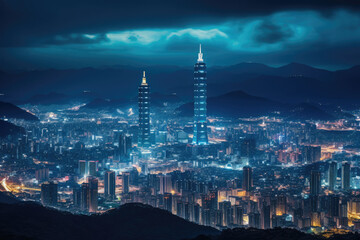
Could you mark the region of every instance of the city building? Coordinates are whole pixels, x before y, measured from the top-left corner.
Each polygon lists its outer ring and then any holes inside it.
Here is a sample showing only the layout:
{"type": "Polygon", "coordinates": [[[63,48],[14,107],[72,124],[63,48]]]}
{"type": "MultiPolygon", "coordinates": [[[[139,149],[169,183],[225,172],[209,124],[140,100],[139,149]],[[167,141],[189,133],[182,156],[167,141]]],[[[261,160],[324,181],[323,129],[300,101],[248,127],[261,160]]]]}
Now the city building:
{"type": "Polygon", "coordinates": [[[349,190],[350,188],[350,163],[346,162],[344,162],[343,164],[342,162],[341,175],[341,188],[344,190],[349,190]]]}
{"type": "Polygon", "coordinates": [[[314,196],[316,196],[320,194],[321,188],[321,172],[317,171],[311,171],[310,182],[310,194],[314,196]]]}
{"type": "Polygon", "coordinates": [[[125,193],[129,193],[130,177],[130,172],[123,172],[122,175],[122,185],[123,191],[121,192],[125,193]]]}
{"type": "Polygon", "coordinates": [[[261,223],[262,229],[269,229],[271,226],[271,209],[269,205],[264,204],[262,208],[261,217],[261,223]]]}
{"type": "Polygon", "coordinates": [[[199,50],[197,62],[194,67],[194,122],[193,139],[192,143],[195,145],[208,145],[207,120],[207,72],[206,65],[203,59],[203,54],[201,51],[201,44],[199,50]]]}
{"type": "Polygon", "coordinates": [[[106,198],[111,199],[115,199],[115,190],[116,186],[115,173],[114,171],[106,171],[104,177],[104,193],[106,198]]]}
{"type": "Polygon", "coordinates": [[[55,206],[57,205],[58,197],[58,184],[52,181],[48,182],[46,182],[41,185],[41,201],[44,206],[55,206]]]}
{"type": "Polygon", "coordinates": [[[79,186],[78,184],[73,187],[73,205],[75,208],[76,209],[81,209],[81,201],[82,193],[80,185],[79,186]]]}
{"type": "Polygon", "coordinates": [[[89,183],[84,182],[81,186],[81,199],[80,210],[86,212],[84,211],[89,211],[90,201],[90,194],[89,183]]]}
{"type": "Polygon", "coordinates": [[[170,212],[172,212],[172,194],[170,193],[165,193],[164,196],[164,209],[170,212]]]}
{"type": "Polygon", "coordinates": [[[303,153],[302,151],[304,163],[311,164],[309,163],[314,163],[320,161],[321,155],[321,146],[304,146],[303,149],[303,153]]]}
{"type": "Polygon", "coordinates": [[[49,168],[40,168],[42,169],[37,169],[35,172],[35,176],[36,180],[40,181],[38,182],[48,181],[49,179],[49,168]]]}
{"type": "Polygon", "coordinates": [[[254,157],[254,156],[256,152],[256,140],[252,138],[246,138],[241,141],[240,149],[241,155],[242,157],[246,157],[250,158],[254,157]]]}
{"type": "Polygon", "coordinates": [[[246,192],[250,192],[252,189],[253,185],[252,172],[252,168],[248,166],[244,166],[246,167],[243,167],[243,176],[242,187],[246,192]]]}
{"type": "Polygon", "coordinates": [[[90,176],[96,176],[97,172],[97,161],[88,161],[88,171],[87,175],[90,176]]]}
{"type": "Polygon", "coordinates": [[[150,137],[150,88],[147,82],[144,70],[143,75],[142,82],[138,89],[138,94],[139,120],[138,141],[138,146],[146,148],[151,146],[150,137]]]}
{"type": "Polygon", "coordinates": [[[121,161],[124,161],[129,160],[130,152],[130,151],[132,147],[132,140],[131,136],[122,132],[119,136],[119,156],[121,161]]]}
{"type": "Polygon", "coordinates": [[[86,161],[84,160],[79,160],[78,164],[78,168],[80,177],[84,177],[86,174],[86,169],[87,171],[86,165],[86,161]]]}
{"type": "Polygon", "coordinates": [[[329,190],[334,191],[336,186],[337,172],[337,163],[333,161],[332,160],[329,164],[328,176],[329,190]]]}

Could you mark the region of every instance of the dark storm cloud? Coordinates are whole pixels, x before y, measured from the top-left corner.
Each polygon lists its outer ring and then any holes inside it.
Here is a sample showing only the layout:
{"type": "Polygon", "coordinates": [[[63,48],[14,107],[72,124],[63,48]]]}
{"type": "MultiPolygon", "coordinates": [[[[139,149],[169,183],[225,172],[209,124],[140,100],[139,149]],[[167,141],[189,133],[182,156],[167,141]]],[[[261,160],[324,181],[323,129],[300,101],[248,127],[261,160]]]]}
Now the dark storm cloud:
{"type": "Polygon", "coordinates": [[[57,35],[41,42],[40,43],[44,44],[53,45],[57,45],[76,44],[92,44],[101,43],[109,41],[105,34],[88,35],[78,34],[70,34],[66,35],[57,35]]]}
{"type": "Polygon", "coordinates": [[[235,0],[170,1],[146,0],[133,1],[109,0],[50,0],[0,0],[0,69],[71,68],[120,64],[165,64],[188,65],[195,59],[199,43],[203,44],[206,61],[213,65],[233,64],[244,61],[262,62],[269,64],[285,64],[291,62],[300,62],[317,65],[338,66],[360,64],[356,48],[360,38],[360,6],[359,1],[321,0],[310,1],[260,0],[247,1],[235,0]]]}
{"type": "Polygon", "coordinates": [[[341,1],[337,0],[312,0],[294,1],[276,0],[272,1],[266,0],[254,0],[250,1],[228,0],[219,1],[213,0],[192,1],[188,0],[162,1],[157,0],[151,1],[146,0],[134,1],[105,0],[101,1],[95,0],[39,0],[35,1],[23,0],[0,0],[0,46],[31,46],[53,38],[58,35],[81,34],[96,34],[127,29],[137,29],[153,27],[168,27],[185,26],[191,24],[198,24],[211,23],[236,17],[257,16],[269,14],[280,11],[291,10],[316,10],[323,13],[328,13],[335,9],[344,8],[356,11],[360,9],[360,3],[356,0],[341,1]]]}
{"type": "Polygon", "coordinates": [[[291,29],[286,26],[281,26],[274,23],[270,21],[263,21],[257,26],[256,30],[257,32],[255,36],[255,41],[259,43],[263,43],[270,44],[280,42],[285,40],[293,36],[294,33],[292,29],[291,29]]]}

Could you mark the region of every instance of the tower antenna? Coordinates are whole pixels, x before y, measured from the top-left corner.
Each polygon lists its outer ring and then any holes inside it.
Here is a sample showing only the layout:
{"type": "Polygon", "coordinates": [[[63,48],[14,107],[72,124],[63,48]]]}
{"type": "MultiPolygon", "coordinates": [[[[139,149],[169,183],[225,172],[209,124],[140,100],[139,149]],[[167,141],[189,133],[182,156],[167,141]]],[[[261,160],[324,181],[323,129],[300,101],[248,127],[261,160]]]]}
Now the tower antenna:
{"type": "Polygon", "coordinates": [[[199,62],[203,62],[203,53],[201,51],[201,43],[200,46],[198,56],[198,60],[197,61],[199,62]]]}

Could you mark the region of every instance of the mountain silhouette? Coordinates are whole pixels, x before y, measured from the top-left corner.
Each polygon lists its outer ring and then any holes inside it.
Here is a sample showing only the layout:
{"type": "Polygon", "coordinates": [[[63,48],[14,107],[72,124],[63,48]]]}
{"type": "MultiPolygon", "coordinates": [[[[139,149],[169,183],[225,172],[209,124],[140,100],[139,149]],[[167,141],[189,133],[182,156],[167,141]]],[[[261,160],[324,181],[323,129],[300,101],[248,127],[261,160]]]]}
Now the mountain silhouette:
{"type": "MultiPolygon", "coordinates": [[[[294,104],[285,104],[264,98],[251,95],[241,91],[235,91],[216,97],[210,97],[207,101],[208,116],[216,116],[236,118],[240,117],[244,117],[273,116],[283,117],[284,119],[291,120],[331,120],[335,119],[334,115],[323,110],[309,103],[294,104]]],[[[180,113],[180,115],[189,117],[193,116],[193,102],[187,103],[181,106],[177,109],[180,113]]],[[[340,116],[345,117],[345,114],[340,116]]],[[[350,115],[349,118],[354,116],[350,115]]]]}
{"type": "MultiPolygon", "coordinates": [[[[61,211],[51,208],[47,208],[35,202],[22,202],[14,198],[11,194],[0,192],[0,209],[2,220],[0,223],[0,239],[58,240],[63,239],[73,240],[78,239],[96,240],[100,239],[109,240],[179,240],[183,239],[204,240],[235,240],[239,239],[256,240],[260,239],[269,240],[324,240],[322,236],[304,233],[294,229],[283,229],[279,228],[264,230],[249,228],[226,229],[221,232],[213,228],[199,225],[192,223],[170,213],[170,212],[139,203],[129,203],[101,214],[83,215],[79,215],[61,211]]],[[[360,238],[358,233],[349,233],[344,235],[334,235],[328,239],[353,240],[360,238]]]]}
{"type": "Polygon", "coordinates": [[[81,239],[94,240],[103,239],[110,240],[114,239],[133,240],[176,240],[193,238],[199,235],[211,235],[220,233],[216,229],[195,224],[174,215],[167,211],[155,208],[148,205],[133,203],[123,205],[118,208],[110,210],[103,214],[83,215],[77,215],[44,207],[37,203],[21,202],[22,203],[10,204],[0,203],[0,210],[3,221],[0,221],[0,239],[40,239],[55,240],[66,239],[70,240],[75,239],[81,239]]]}
{"type": "Polygon", "coordinates": [[[0,118],[7,118],[11,119],[12,118],[17,119],[21,119],[31,121],[38,121],[39,119],[34,115],[22,109],[11,103],[4,102],[0,102],[0,118]]]}
{"type": "MultiPolygon", "coordinates": [[[[170,94],[175,93],[184,100],[190,100],[193,95],[193,69],[173,66],[152,66],[147,67],[115,66],[113,67],[57,70],[27,71],[15,73],[0,73],[0,82],[4,100],[13,102],[17,100],[26,100],[37,94],[47,94],[51,92],[61,92],[66,95],[78,96],[85,91],[93,92],[98,98],[107,98],[114,99],[123,98],[130,99],[137,96],[137,89],[141,81],[141,75],[144,67],[147,71],[147,78],[152,92],[159,92],[163,94],[170,94]]],[[[335,102],[360,104],[360,83],[357,79],[360,75],[360,66],[355,66],[351,68],[337,71],[331,71],[315,68],[304,64],[294,63],[279,67],[272,67],[258,63],[242,63],[230,66],[217,66],[208,68],[208,90],[209,96],[217,96],[235,90],[242,90],[254,95],[286,103],[300,103],[310,100],[335,102]]]]}
{"type": "Polygon", "coordinates": [[[22,104],[43,105],[61,105],[74,103],[83,102],[89,99],[84,96],[74,96],[55,92],[51,92],[47,94],[37,94],[33,96],[27,100],[23,102],[20,103],[22,104]]]}

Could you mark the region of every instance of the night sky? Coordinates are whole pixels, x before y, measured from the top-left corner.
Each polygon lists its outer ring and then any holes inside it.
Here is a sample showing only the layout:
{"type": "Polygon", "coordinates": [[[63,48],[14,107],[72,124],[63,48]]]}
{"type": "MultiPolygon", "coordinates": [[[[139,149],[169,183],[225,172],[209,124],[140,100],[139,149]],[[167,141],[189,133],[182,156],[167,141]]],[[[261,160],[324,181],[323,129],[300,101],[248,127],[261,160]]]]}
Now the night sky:
{"type": "Polygon", "coordinates": [[[7,71],[55,68],[64,68],[97,67],[119,65],[175,65],[191,67],[196,59],[199,43],[203,44],[205,61],[210,65],[228,65],[243,62],[258,62],[276,66],[296,62],[329,69],[347,68],[360,63],[360,2],[356,0],[351,1],[341,0],[305,0],[301,1],[267,0],[257,0],[243,1],[239,0],[163,1],[77,0],[0,0],[0,69],[7,71]]]}

